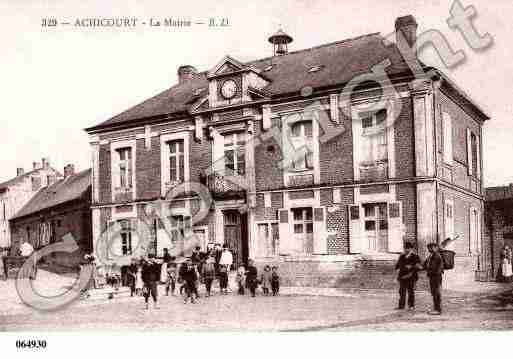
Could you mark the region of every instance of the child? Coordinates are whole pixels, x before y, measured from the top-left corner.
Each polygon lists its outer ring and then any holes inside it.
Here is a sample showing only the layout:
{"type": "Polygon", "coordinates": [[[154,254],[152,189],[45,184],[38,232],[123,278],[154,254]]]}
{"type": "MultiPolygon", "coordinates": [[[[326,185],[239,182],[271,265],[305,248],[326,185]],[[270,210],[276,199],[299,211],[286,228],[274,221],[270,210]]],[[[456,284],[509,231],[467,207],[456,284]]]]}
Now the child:
{"type": "Polygon", "coordinates": [[[188,297],[189,298],[191,299],[191,303],[194,303],[194,294],[195,290],[196,282],[198,278],[197,276],[197,272],[190,259],[187,262],[187,266],[183,273],[182,277],[185,283],[186,295],[184,299],[184,304],[188,303],[187,302],[188,297]]]}
{"type": "Polygon", "coordinates": [[[202,269],[203,273],[202,273],[205,286],[206,290],[206,295],[208,298],[211,294],[211,289],[212,283],[215,277],[215,258],[211,255],[206,261],[202,269]]]}
{"type": "Polygon", "coordinates": [[[142,265],[139,263],[137,267],[136,277],[135,286],[136,295],[140,296],[141,295],[142,295],[143,286],[142,273],[142,265]]]}
{"type": "Polygon", "coordinates": [[[223,294],[228,294],[227,285],[228,287],[228,272],[227,265],[219,265],[219,280],[220,292],[223,294]]]}
{"type": "Polygon", "coordinates": [[[175,257],[171,257],[168,263],[166,271],[167,272],[166,283],[166,296],[168,296],[171,289],[171,295],[175,296],[174,295],[175,288],[176,284],[176,264],[174,263],[175,257]]]}
{"type": "Polygon", "coordinates": [[[269,291],[271,287],[271,282],[272,278],[271,267],[268,265],[266,265],[260,279],[262,286],[263,294],[265,295],[269,295],[269,291]]]}
{"type": "Polygon", "coordinates": [[[241,265],[238,269],[237,272],[236,280],[238,285],[238,294],[240,295],[244,295],[244,289],[246,278],[245,274],[245,270],[244,266],[241,265]]]}
{"type": "Polygon", "coordinates": [[[277,266],[273,266],[272,269],[271,280],[271,284],[273,296],[275,296],[279,294],[279,289],[280,285],[278,271],[277,273],[278,268],[277,266]]]}
{"type": "Polygon", "coordinates": [[[252,295],[250,296],[255,297],[256,295],[256,289],[258,285],[258,273],[257,269],[254,265],[254,261],[251,259],[249,259],[248,264],[247,273],[246,271],[248,286],[252,295]]]}

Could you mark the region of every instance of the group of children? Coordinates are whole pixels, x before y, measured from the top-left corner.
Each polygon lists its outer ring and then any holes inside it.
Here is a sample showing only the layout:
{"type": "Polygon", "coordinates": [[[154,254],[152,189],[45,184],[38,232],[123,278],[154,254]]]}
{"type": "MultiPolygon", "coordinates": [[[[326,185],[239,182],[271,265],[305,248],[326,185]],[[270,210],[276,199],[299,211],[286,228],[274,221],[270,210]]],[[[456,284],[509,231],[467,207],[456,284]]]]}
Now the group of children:
{"type": "MultiPolygon", "coordinates": [[[[229,274],[230,268],[226,265],[217,264],[214,256],[208,256],[204,261],[197,262],[188,257],[178,268],[174,257],[170,257],[169,261],[165,262],[167,274],[165,282],[166,295],[174,295],[177,283],[180,284],[179,292],[184,298],[184,303],[190,302],[194,303],[199,296],[198,289],[199,283],[205,284],[206,297],[212,296],[212,285],[216,278],[219,280],[220,294],[228,294],[228,290],[229,274]]],[[[266,265],[260,278],[258,278],[258,273],[256,268],[250,259],[247,270],[243,265],[238,268],[236,280],[238,287],[238,293],[243,295],[245,287],[249,289],[252,296],[256,296],[256,289],[260,283],[262,286],[263,295],[270,295],[271,291],[274,296],[279,294],[279,281],[278,268],[266,265]]]]}
{"type": "Polygon", "coordinates": [[[237,271],[237,275],[236,279],[238,286],[238,295],[245,295],[245,288],[249,288],[252,296],[255,297],[256,291],[260,283],[264,295],[269,295],[271,289],[273,297],[279,294],[279,277],[276,266],[272,267],[266,264],[259,280],[258,277],[256,267],[254,267],[251,259],[247,271],[244,266],[240,266],[237,271]]]}

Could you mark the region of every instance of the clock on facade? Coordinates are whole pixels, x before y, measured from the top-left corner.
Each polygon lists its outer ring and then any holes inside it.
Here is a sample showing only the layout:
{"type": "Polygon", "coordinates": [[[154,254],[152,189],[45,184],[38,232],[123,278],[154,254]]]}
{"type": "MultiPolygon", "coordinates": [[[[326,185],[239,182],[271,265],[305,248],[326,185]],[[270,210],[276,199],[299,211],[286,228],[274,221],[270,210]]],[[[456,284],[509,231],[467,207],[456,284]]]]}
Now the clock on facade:
{"type": "Polygon", "coordinates": [[[222,84],[221,91],[222,96],[227,99],[230,99],[234,97],[237,91],[237,86],[234,80],[227,80],[222,84]]]}

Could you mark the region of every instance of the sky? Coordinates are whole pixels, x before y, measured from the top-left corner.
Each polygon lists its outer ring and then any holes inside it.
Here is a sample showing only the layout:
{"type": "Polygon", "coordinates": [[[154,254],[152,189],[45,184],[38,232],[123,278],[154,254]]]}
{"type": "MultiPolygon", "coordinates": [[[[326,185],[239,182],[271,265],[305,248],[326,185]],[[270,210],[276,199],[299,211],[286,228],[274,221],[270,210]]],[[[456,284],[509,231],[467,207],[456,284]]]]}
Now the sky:
{"type": "Polygon", "coordinates": [[[480,34],[490,33],[494,40],[493,46],[477,53],[469,47],[459,32],[453,30],[446,24],[452,1],[382,0],[368,0],[282,1],[278,2],[217,0],[207,2],[193,1],[136,1],[132,0],[90,1],[62,0],[58,1],[0,0],[0,98],[1,103],[0,182],[15,176],[17,167],[31,168],[33,162],[49,156],[52,166],[61,171],[65,164],[74,163],[77,171],[91,167],[91,153],[84,128],[95,125],[174,85],[177,81],[176,70],[182,64],[191,64],[201,71],[212,68],[227,54],[243,62],[272,55],[272,49],[266,38],[281,27],[295,39],[288,50],[297,50],[374,32],[392,33],[396,17],[411,14],[416,17],[420,32],[435,29],[443,33],[454,49],[464,51],[467,60],[456,68],[447,69],[432,49],[425,49],[419,54],[423,61],[444,71],[480,105],[492,119],[484,125],[484,175],[486,187],[513,183],[513,168],[506,165],[513,154],[513,60],[513,27],[511,23],[513,4],[511,0],[484,0],[462,1],[463,7],[474,5],[477,14],[472,21],[480,34]],[[98,28],[80,28],[73,25],[76,20],[90,17],[136,17],[139,22],[169,18],[206,23],[180,28],[140,26],[126,29],[98,28]],[[42,18],[52,18],[73,24],[42,28],[42,18]],[[210,18],[227,19],[230,26],[213,28],[206,26],[210,18]]]}

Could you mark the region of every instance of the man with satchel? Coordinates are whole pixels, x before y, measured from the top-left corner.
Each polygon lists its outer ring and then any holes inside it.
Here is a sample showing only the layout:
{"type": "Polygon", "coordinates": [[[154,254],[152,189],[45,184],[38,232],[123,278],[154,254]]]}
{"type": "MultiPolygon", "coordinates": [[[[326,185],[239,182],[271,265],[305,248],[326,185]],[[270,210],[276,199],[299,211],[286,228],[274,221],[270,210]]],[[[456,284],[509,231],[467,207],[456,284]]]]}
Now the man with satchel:
{"type": "Polygon", "coordinates": [[[429,255],[424,264],[424,267],[427,273],[427,276],[429,280],[431,295],[432,293],[434,307],[432,311],[429,312],[429,314],[434,315],[441,315],[441,291],[442,279],[444,268],[444,260],[439,252],[439,248],[437,243],[429,243],[427,246],[429,253],[429,255]]]}
{"type": "Polygon", "coordinates": [[[406,242],[404,245],[404,251],[398,259],[395,268],[398,272],[399,292],[399,302],[397,310],[401,310],[405,308],[406,301],[406,297],[408,294],[408,306],[409,310],[413,310],[415,306],[415,288],[418,277],[418,271],[421,265],[420,257],[414,252],[414,247],[412,243],[406,242]]]}

